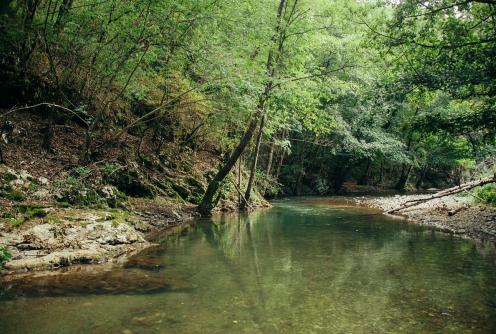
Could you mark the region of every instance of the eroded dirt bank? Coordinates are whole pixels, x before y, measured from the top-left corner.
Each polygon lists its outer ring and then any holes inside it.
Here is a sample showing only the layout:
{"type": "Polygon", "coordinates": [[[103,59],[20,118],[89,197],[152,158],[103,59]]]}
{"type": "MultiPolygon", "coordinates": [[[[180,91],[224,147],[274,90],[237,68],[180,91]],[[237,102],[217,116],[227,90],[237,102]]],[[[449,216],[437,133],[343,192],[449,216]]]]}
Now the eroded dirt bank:
{"type": "MultiPolygon", "coordinates": [[[[496,207],[476,203],[469,195],[464,197],[450,196],[435,199],[422,203],[418,205],[395,212],[396,216],[404,217],[413,223],[432,227],[459,235],[472,238],[496,242],[496,207]]],[[[394,195],[396,196],[378,197],[358,197],[353,200],[357,204],[380,209],[385,212],[398,207],[407,201],[429,197],[429,195],[394,195]]]]}

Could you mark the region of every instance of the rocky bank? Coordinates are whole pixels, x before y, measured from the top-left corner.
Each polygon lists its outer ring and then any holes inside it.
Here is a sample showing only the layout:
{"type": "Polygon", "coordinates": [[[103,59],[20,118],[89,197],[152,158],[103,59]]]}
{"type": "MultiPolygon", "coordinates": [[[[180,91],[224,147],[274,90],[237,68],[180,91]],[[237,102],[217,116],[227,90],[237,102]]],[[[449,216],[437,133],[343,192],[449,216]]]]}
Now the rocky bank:
{"type": "MultiPolygon", "coordinates": [[[[421,225],[429,226],[458,235],[471,238],[496,242],[496,207],[486,205],[477,203],[470,195],[466,194],[461,196],[454,195],[431,200],[412,207],[397,211],[394,215],[406,218],[410,222],[421,225]]],[[[358,204],[380,209],[385,212],[398,207],[407,201],[429,197],[431,195],[393,195],[395,196],[377,197],[359,197],[354,200],[358,204]]]]}

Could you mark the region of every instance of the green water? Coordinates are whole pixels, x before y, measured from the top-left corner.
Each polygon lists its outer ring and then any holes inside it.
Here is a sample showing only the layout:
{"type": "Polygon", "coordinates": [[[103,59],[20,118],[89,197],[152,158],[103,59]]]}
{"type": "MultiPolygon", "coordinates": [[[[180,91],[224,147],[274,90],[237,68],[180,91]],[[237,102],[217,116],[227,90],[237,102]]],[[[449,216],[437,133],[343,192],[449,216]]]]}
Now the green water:
{"type": "Polygon", "coordinates": [[[33,278],[9,284],[0,303],[0,333],[324,333],[496,333],[496,255],[492,245],[453,238],[449,235],[391,219],[370,210],[343,206],[333,200],[301,199],[276,202],[273,208],[246,215],[227,215],[198,223],[182,233],[162,238],[160,246],[137,257],[124,268],[111,270],[89,266],[73,269],[59,276],[33,278]]]}

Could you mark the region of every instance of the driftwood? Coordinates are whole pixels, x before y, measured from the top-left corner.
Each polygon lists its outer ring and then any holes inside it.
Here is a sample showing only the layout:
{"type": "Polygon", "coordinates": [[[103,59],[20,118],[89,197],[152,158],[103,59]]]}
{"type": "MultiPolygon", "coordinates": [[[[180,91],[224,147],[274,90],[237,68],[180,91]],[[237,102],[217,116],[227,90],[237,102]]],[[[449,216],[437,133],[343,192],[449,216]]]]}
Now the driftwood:
{"type": "Polygon", "coordinates": [[[386,211],[386,213],[392,213],[408,208],[421,204],[434,199],[452,195],[460,192],[467,191],[473,188],[487,184],[496,182],[496,173],[493,176],[479,180],[466,183],[461,185],[446,189],[426,198],[423,198],[411,200],[405,202],[396,208],[386,211]]]}

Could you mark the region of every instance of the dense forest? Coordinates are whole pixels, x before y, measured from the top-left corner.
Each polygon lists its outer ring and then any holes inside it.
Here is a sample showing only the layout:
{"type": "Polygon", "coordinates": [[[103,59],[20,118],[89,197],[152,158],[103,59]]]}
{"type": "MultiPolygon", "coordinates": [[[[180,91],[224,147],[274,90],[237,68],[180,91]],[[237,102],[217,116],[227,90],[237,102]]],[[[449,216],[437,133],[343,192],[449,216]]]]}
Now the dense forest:
{"type": "Polygon", "coordinates": [[[0,0],[0,333],[255,333],[496,333],[496,49],[496,0],[0,0]]]}
{"type": "MultiPolygon", "coordinates": [[[[201,213],[209,214],[220,200],[232,196],[240,207],[248,208],[265,196],[316,194],[325,195],[367,190],[393,189],[401,191],[451,187],[492,173],[496,150],[496,2],[491,0],[373,1],[275,0],[144,0],[7,0],[0,3],[1,138],[0,161],[8,166],[44,176],[64,193],[57,196],[61,202],[97,203],[102,191],[90,191],[98,184],[113,184],[125,196],[174,196],[198,205],[201,213]]],[[[26,196],[5,183],[2,194],[10,200],[26,196]]],[[[485,200],[494,201],[495,188],[489,185],[481,193],[485,200]]]]}

